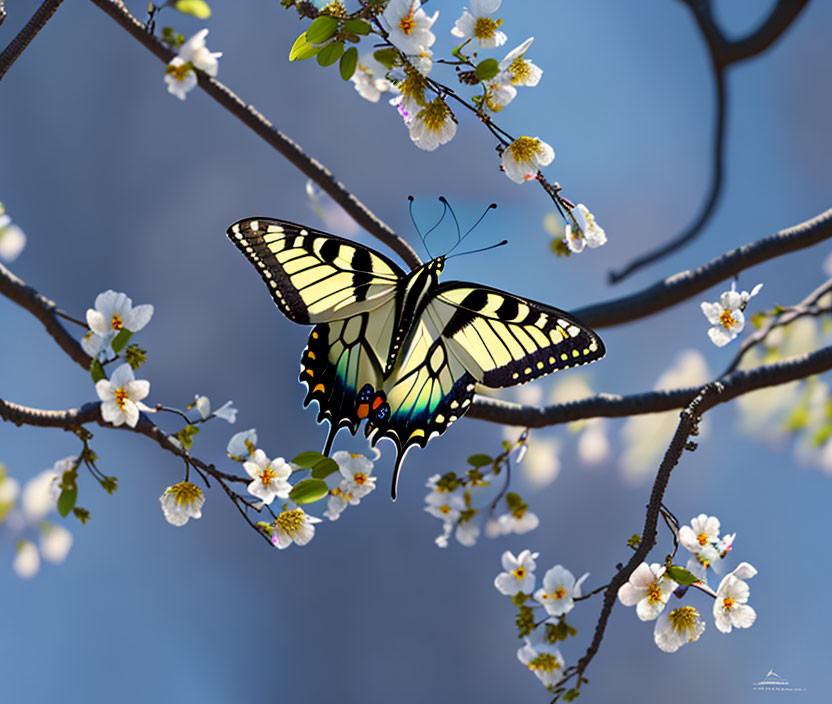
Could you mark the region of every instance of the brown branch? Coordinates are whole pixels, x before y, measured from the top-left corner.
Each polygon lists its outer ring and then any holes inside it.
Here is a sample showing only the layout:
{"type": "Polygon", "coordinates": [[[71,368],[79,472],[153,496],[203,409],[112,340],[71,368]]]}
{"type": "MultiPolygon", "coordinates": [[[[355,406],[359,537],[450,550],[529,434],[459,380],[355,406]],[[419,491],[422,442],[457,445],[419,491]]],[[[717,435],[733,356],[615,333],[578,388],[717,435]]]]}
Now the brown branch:
{"type": "MultiPolygon", "coordinates": [[[[684,407],[697,395],[699,388],[694,387],[663,391],[656,391],[626,396],[602,394],[582,400],[539,408],[477,397],[467,416],[501,424],[532,427],[544,427],[583,419],[599,417],[621,417],[659,412],[684,407]]],[[[723,387],[721,403],[754,390],[778,385],[832,369],[832,347],[826,347],[812,353],[796,356],[749,370],[736,371],[721,377],[717,380],[723,387]]]]}
{"type": "MultiPolygon", "coordinates": [[[[411,269],[421,265],[421,260],[409,244],[381,220],[339,182],[325,166],[305,153],[294,141],[277,129],[253,106],[245,103],[225,85],[201,71],[197,71],[199,86],[219,104],[231,113],[312,180],[353,218],[356,223],[396,252],[411,269]]],[[[176,56],[174,52],[146,29],[127,9],[121,0],[90,0],[112,18],[133,37],[158,58],[166,63],[176,56]]]]}
{"type": "MultiPolygon", "coordinates": [[[[38,9],[29,21],[20,31],[0,55],[0,80],[19,57],[34,38],[57,10],[63,0],[46,0],[38,9]]],[[[5,11],[0,6],[0,25],[5,18],[5,11]]]]}
{"type": "Polygon", "coordinates": [[[718,203],[722,188],[724,168],[724,150],[727,101],[725,74],[729,66],[765,51],[784,33],[807,4],[809,0],[780,0],[760,27],[746,37],[736,40],[728,40],[718,26],[712,13],[712,4],[710,0],[681,0],[692,12],[706,45],[714,74],[716,98],[716,111],[712,152],[710,185],[705,202],[695,220],[682,233],[666,243],[634,259],[620,270],[609,272],[609,283],[617,283],[646,266],[671,254],[698,236],[709,221],[718,203]]]}

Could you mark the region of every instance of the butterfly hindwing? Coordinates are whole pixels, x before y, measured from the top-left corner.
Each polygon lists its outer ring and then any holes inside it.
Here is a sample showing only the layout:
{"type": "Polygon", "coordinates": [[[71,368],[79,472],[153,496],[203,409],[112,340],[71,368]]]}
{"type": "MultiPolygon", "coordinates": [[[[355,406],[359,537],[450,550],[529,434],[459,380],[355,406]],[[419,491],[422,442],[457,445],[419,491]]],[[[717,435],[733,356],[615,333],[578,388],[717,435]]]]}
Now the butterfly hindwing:
{"type": "Polygon", "coordinates": [[[265,218],[249,218],[237,222],[228,229],[228,236],[259,272],[279,309],[292,321],[302,324],[313,324],[342,319],[376,308],[392,298],[404,273],[397,265],[386,257],[360,244],[290,222],[265,218]]]}

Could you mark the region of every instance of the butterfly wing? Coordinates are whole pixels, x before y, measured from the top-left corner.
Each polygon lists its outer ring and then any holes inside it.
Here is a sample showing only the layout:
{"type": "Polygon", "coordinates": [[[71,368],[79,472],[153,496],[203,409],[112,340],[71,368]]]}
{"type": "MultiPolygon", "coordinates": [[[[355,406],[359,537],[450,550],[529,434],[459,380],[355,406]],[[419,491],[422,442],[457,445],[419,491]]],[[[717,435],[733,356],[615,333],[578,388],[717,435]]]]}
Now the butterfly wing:
{"type": "Polygon", "coordinates": [[[290,320],[302,324],[315,324],[302,357],[300,380],[308,387],[304,406],[315,400],[319,406],[318,421],[329,420],[330,429],[326,449],[327,453],[337,431],[345,426],[355,435],[359,422],[357,398],[360,390],[367,384],[379,389],[382,365],[387,358],[393,332],[397,295],[404,273],[394,262],[362,245],[290,222],[265,218],[249,218],[236,223],[228,229],[228,236],[259,272],[277,306],[290,320]]]}
{"type": "Polygon", "coordinates": [[[458,282],[451,282],[437,286],[418,319],[416,329],[394,373],[382,383],[386,402],[382,413],[369,416],[366,432],[373,445],[384,436],[396,445],[397,453],[393,484],[394,499],[400,466],[409,448],[414,445],[424,447],[431,438],[441,434],[470,408],[477,382],[495,388],[521,384],[548,373],[597,360],[605,354],[604,344],[593,331],[563,311],[491,288],[458,282]]]}

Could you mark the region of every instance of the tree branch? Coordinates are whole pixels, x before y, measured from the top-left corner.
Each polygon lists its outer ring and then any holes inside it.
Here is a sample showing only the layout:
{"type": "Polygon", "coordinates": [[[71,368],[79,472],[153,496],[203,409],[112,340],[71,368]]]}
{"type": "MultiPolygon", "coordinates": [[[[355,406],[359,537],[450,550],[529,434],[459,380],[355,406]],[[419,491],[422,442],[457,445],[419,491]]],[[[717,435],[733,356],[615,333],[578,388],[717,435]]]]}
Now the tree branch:
{"type": "Polygon", "coordinates": [[[736,40],[728,40],[716,23],[710,0],[681,0],[691,10],[707,47],[714,75],[716,95],[716,112],[713,141],[711,176],[711,183],[705,203],[693,223],[679,235],[668,242],[631,261],[620,270],[609,272],[609,283],[617,283],[644,267],[671,254],[698,236],[710,219],[718,203],[722,188],[724,168],[724,150],[727,103],[725,80],[726,69],[732,64],[754,56],[766,50],[783,34],[806,5],[809,0],[779,0],[769,16],[759,28],[744,38],[736,40]]]}
{"type": "MultiPolygon", "coordinates": [[[[532,427],[543,427],[596,417],[621,417],[666,411],[686,406],[696,397],[700,388],[693,387],[664,391],[656,391],[626,396],[603,394],[577,401],[538,408],[492,399],[476,398],[467,416],[501,424],[532,427]]],[[[737,371],[725,375],[716,380],[723,387],[720,403],[755,390],[785,383],[829,370],[832,366],[832,345],[810,353],[796,356],[749,370],[737,371]]]]}
{"type": "MultiPolygon", "coordinates": [[[[253,106],[245,103],[225,85],[201,71],[197,71],[199,86],[218,103],[253,131],[313,181],[337,203],[362,227],[393,250],[413,269],[423,263],[412,247],[344,187],[324,165],[308,155],[292,140],[276,128],[253,106]]],[[[91,0],[153,54],[167,64],[176,54],[152,34],[128,11],[121,0],[91,0]]]]}
{"type": "Polygon", "coordinates": [[[832,208],[809,220],[733,250],[695,269],[679,272],[636,293],[609,301],[580,308],[571,312],[583,322],[595,328],[617,325],[641,318],[673,306],[746,269],[784,254],[808,247],[832,237],[832,208]]]}
{"type": "MultiPolygon", "coordinates": [[[[20,31],[0,55],[0,81],[11,66],[57,10],[63,0],[45,0],[25,26],[20,31]]],[[[6,14],[4,9],[0,5],[0,25],[2,24],[6,14]]]]}

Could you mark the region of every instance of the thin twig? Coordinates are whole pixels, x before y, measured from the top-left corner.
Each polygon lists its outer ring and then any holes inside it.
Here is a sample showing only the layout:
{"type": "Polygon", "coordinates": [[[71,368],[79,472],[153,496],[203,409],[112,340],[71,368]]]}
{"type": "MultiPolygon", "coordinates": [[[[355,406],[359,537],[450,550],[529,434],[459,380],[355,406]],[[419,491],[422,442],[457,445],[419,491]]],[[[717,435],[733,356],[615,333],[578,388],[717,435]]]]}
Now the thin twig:
{"type": "MultiPolygon", "coordinates": [[[[197,71],[199,86],[219,104],[236,117],[313,181],[337,203],[362,227],[393,250],[412,268],[420,266],[422,261],[411,246],[373,213],[338,181],[324,165],[308,155],[291,139],[279,130],[254,107],[245,103],[225,85],[201,71],[197,71]]],[[[127,9],[121,0],[90,0],[163,62],[167,63],[175,56],[174,52],[146,29],[127,9]]]]}
{"type": "MultiPolygon", "coordinates": [[[[38,9],[29,21],[20,31],[0,55],[0,80],[19,57],[34,38],[57,10],[63,0],[46,0],[38,9]]],[[[0,25],[5,17],[5,11],[0,8],[0,25]]]]}

